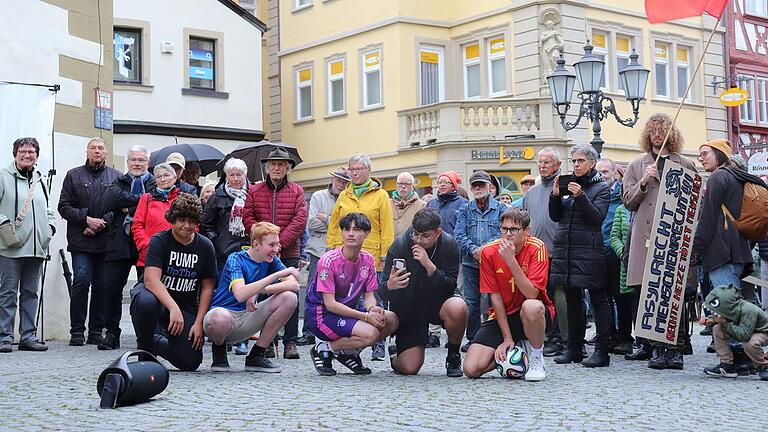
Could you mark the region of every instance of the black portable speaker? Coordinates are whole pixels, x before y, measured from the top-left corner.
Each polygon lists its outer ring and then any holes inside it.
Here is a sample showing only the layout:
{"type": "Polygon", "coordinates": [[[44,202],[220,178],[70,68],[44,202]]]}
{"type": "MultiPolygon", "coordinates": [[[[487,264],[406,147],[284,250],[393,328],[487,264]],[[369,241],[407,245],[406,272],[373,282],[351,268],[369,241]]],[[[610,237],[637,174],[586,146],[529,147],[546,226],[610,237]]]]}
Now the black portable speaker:
{"type": "Polygon", "coordinates": [[[124,353],[112,363],[100,374],[97,384],[97,391],[101,398],[100,408],[114,408],[118,406],[125,406],[147,401],[166,389],[169,379],[169,372],[161,362],[153,355],[147,351],[137,350],[124,353]],[[136,356],[136,361],[129,362],[128,358],[136,356]]]}

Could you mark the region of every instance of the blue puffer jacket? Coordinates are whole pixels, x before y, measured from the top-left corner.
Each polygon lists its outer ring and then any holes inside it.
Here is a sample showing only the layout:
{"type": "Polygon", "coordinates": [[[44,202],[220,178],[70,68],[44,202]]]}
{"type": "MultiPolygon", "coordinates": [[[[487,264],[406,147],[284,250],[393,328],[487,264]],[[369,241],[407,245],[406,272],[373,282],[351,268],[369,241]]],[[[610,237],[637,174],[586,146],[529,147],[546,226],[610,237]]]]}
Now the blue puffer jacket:
{"type": "Polygon", "coordinates": [[[610,194],[608,210],[604,221],[601,227],[606,256],[613,252],[610,243],[611,231],[615,213],[618,206],[622,204],[622,190],[621,183],[617,181],[612,187],[610,194]]]}
{"type": "Polygon", "coordinates": [[[469,202],[455,191],[450,193],[445,195],[439,195],[428,203],[426,207],[433,209],[438,212],[442,220],[441,227],[443,231],[453,236],[457,218],[457,210],[469,202]]]}
{"type": "Polygon", "coordinates": [[[474,267],[478,267],[479,263],[472,255],[475,251],[487,243],[500,238],[500,216],[508,207],[492,198],[488,197],[489,202],[486,208],[482,212],[477,206],[476,200],[473,200],[458,210],[456,224],[454,234],[454,238],[460,243],[462,254],[462,264],[474,267]]]}

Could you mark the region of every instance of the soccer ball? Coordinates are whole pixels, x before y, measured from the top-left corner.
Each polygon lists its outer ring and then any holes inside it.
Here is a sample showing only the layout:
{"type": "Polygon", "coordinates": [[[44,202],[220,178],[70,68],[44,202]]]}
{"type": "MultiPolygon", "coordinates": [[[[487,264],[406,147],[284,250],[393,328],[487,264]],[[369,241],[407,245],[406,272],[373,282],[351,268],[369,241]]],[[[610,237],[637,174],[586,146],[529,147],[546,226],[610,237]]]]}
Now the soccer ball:
{"type": "Polygon", "coordinates": [[[523,346],[518,345],[507,351],[505,362],[496,362],[496,370],[502,377],[513,378],[523,378],[528,370],[528,356],[523,346]]]}

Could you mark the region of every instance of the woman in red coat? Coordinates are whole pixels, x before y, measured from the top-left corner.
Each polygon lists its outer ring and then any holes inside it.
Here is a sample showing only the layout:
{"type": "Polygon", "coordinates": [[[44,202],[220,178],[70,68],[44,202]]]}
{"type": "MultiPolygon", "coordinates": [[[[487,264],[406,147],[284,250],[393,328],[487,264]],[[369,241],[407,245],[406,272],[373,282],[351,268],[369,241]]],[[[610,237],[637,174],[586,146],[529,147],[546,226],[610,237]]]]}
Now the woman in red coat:
{"type": "Polygon", "coordinates": [[[176,176],[174,168],[165,162],[154,167],[153,175],[156,181],[156,187],[152,192],[142,195],[137,206],[131,229],[133,237],[139,253],[137,268],[142,274],[147,250],[150,240],[154,234],[171,228],[173,226],[165,219],[165,213],[181,191],[175,186],[176,176]]]}

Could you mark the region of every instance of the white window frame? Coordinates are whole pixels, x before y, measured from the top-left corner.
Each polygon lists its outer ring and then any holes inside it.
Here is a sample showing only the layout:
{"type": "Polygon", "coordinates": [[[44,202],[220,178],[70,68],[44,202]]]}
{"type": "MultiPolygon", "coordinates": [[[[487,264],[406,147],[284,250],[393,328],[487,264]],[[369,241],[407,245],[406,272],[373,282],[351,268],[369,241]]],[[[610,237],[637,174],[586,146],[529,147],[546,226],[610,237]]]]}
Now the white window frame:
{"type": "Polygon", "coordinates": [[[755,89],[755,77],[751,75],[741,74],[739,75],[753,79],[751,80],[738,81],[738,87],[749,92],[748,100],[743,104],[739,106],[739,115],[740,123],[745,124],[756,124],[756,103],[754,91],[755,89]],[[744,114],[749,112],[749,107],[751,107],[751,117],[745,117],[744,114]]]}
{"type": "Polygon", "coordinates": [[[758,122],[764,125],[768,124],[768,77],[756,77],[758,93],[758,99],[757,103],[758,107],[757,112],[759,113],[758,122]]]}
{"type": "Polygon", "coordinates": [[[313,0],[294,0],[293,3],[294,9],[293,7],[293,12],[305,9],[311,7],[313,4],[313,0]]]}
{"type": "Polygon", "coordinates": [[[422,100],[423,90],[422,88],[423,84],[423,79],[421,71],[421,53],[426,52],[436,54],[438,55],[438,101],[429,103],[439,103],[445,101],[445,50],[443,46],[427,44],[423,44],[419,46],[417,59],[418,63],[419,89],[419,94],[418,96],[420,105],[428,105],[422,100]]]}
{"type": "Polygon", "coordinates": [[[489,97],[496,97],[508,95],[508,92],[507,55],[506,56],[508,40],[506,34],[500,34],[487,38],[485,43],[487,60],[486,66],[487,70],[488,88],[489,97]],[[500,59],[504,60],[505,67],[504,70],[504,89],[496,92],[493,91],[493,69],[492,65],[494,61],[500,60],[500,59]],[[491,53],[491,41],[500,38],[504,39],[504,50],[497,53],[491,53]]]}
{"type": "MultiPolygon", "coordinates": [[[[675,68],[675,76],[676,98],[678,101],[683,97],[678,93],[679,87],[679,83],[680,77],[678,72],[681,67],[686,69],[686,87],[691,83],[691,63],[693,48],[685,45],[679,45],[675,44],[674,58],[675,68]],[[679,49],[683,49],[687,51],[687,61],[682,62],[677,59],[679,49]]],[[[692,102],[692,97],[694,88],[692,87],[685,100],[687,102],[692,102]]]]}
{"type": "Polygon", "coordinates": [[[327,101],[326,108],[328,117],[329,116],[342,114],[346,112],[346,60],[342,57],[336,57],[326,61],[326,69],[327,79],[326,83],[327,87],[327,93],[326,91],[327,101]],[[340,110],[333,111],[333,83],[341,80],[342,106],[340,110]],[[331,70],[332,65],[340,62],[342,65],[342,72],[334,75],[331,70]]]}
{"type": "Polygon", "coordinates": [[[312,65],[295,67],[295,87],[296,121],[298,122],[310,120],[314,118],[314,111],[313,104],[314,106],[313,87],[314,73],[312,65]],[[301,98],[301,89],[309,87],[310,100],[309,115],[304,117],[301,116],[302,111],[301,98]],[[300,73],[305,70],[310,70],[310,77],[309,81],[302,83],[300,77],[300,73]]]}
{"type": "Polygon", "coordinates": [[[755,16],[768,17],[768,0],[747,0],[744,2],[745,8],[745,13],[751,15],[755,16]]]}
{"type": "Polygon", "coordinates": [[[482,55],[480,49],[480,43],[476,41],[465,44],[461,46],[463,63],[464,98],[469,100],[482,98],[482,80],[481,61],[482,55]],[[469,92],[468,68],[477,65],[478,67],[478,76],[480,91],[476,96],[469,96],[468,90],[469,92]],[[478,51],[478,55],[476,58],[467,60],[466,55],[466,49],[471,46],[477,46],[478,51]]]}
{"type": "MultiPolygon", "coordinates": [[[[603,77],[604,85],[600,89],[607,92],[611,86],[611,80],[610,69],[611,58],[610,54],[612,38],[611,37],[611,32],[600,29],[593,29],[590,34],[592,39],[594,39],[594,34],[597,33],[604,35],[605,44],[605,48],[599,47],[593,45],[593,54],[603,55],[604,64],[604,73],[603,77]]],[[[590,41],[594,43],[594,40],[590,41]]]]}
{"type": "Polygon", "coordinates": [[[619,74],[623,68],[619,69],[618,60],[622,59],[626,60],[628,65],[630,60],[629,58],[635,45],[634,36],[627,34],[617,34],[612,38],[614,41],[614,55],[615,57],[612,62],[615,66],[616,72],[611,78],[616,80],[615,88],[617,92],[623,92],[624,88],[619,87],[623,84],[619,74]],[[628,41],[628,51],[620,51],[618,47],[618,38],[626,38],[628,41]]]}
{"type": "Polygon", "coordinates": [[[360,95],[362,95],[361,106],[363,110],[374,109],[383,106],[383,73],[382,69],[383,53],[382,48],[377,48],[360,51],[360,58],[362,72],[361,77],[362,90],[360,95]],[[379,87],[379,102],[377,103],[369,104],[368,85],[368,81],[370,78],[370,74],[378,71],[379,87]],[[370,54],[378,51],[378,64],[371,66],[366,65],[366,55],[370,54]]]}
{"type": "Polygon", "coordinates": [[[670,54],[673,47],[671,43],[664,41],[654,41],[652,45],[653,51],[654,68],[653,81],[654,85],[653,88],[655,97],[662,99],[671,99],[671,87],[672,89],[671,81],[670,54]],[[658,88],[657,83],[658,75],[656,69],[658,64],[662,64],[666,65],[665,83],[666,95],[657,93],[658,88]],[[662,44],[666,46],[666,52],[667,54],[666,59],[659,59],[656,55],[656,44],[662,44]]]}

